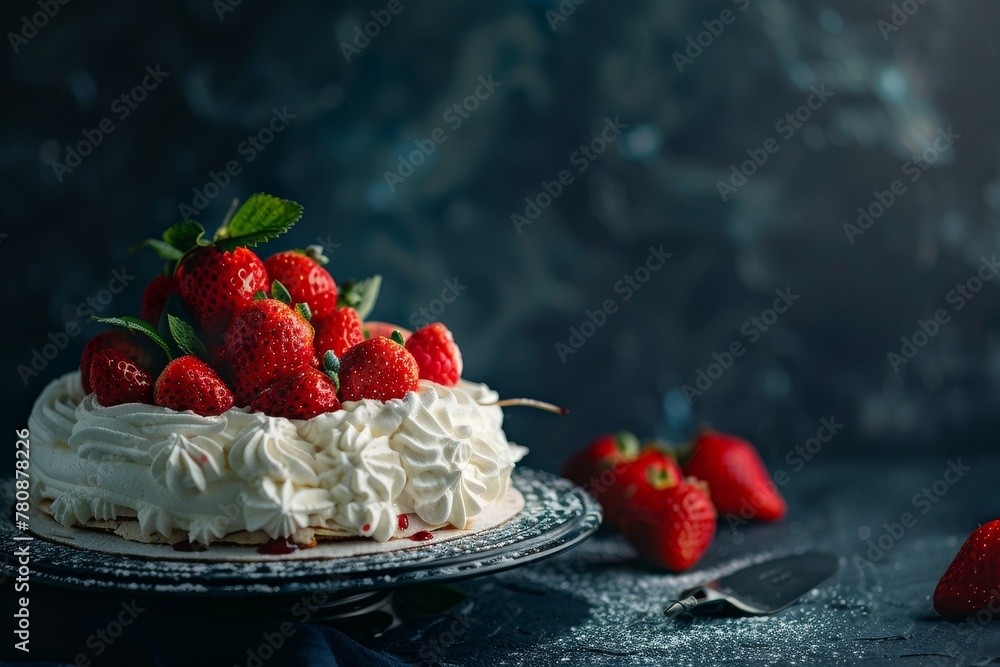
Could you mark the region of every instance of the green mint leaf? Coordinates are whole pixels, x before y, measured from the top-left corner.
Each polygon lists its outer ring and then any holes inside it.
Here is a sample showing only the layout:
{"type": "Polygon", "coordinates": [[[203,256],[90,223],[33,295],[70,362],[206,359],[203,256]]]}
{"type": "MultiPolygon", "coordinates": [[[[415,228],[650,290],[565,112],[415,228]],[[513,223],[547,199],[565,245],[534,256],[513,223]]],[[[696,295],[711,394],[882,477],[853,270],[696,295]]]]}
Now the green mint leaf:
{"type": "Polygon", "coordinates": [[[379,294],[382,278],[377,274],[367,279],[359,281],[350,280],[343,284],[338,299],[338,307],[350,306],[358,312],[359,317],[363,322],[371,313],[379,294]]]}
{"type": "Polygon", "coordinates": [[[173,339],[180,350],[186,354],[195,356],[207,362],[209,358],[207,350],[202,342],[198,337],[193,327],[176,315],[168,314],[167,318],[170,331],[173,339]]]}
{"type": "Polygon", "coordinates": [[[295,308],[297,312],[308,321],[312,319],[312,313],[307,303],[303,302],[295,304],[295,308]]]}
{"type": "Polygon", "coordinates": [[[220,250],[226,252],[242,246],[252,246],[275,237],[287,231],[302,215],[302,205],[269,195],[258,193],[251,196],[236,212],[215,240],[216,247],[220,250]]]}
{"type": "Polygon", "coordinates": [[[186,252],[196,246],[205,244],[203,238],[205,231],[204,227],[198,222],[189,220],[174,225],[167,229],[163,234],[163,241],[172,246],[182,253],[186,252]]]}
{"type": "Polygon", "coordinates": [[[91,318],[102,323],[125,328],[131,331],[140,332],[148,336],[162,348],[166,354],[168,361],[173,359],[173,354],[169,344],[150,324],[138,318],[130,316],[114,317],[108,317],[106,318],[94,316],[91,318]]]}
{"type": "Polygon", "coordinates": [[[293,300],[290,294],[283,284],[276,280],[273,280],[271,288],[272,298],[276,299],[288,305],[292,305],[293,300]]]}

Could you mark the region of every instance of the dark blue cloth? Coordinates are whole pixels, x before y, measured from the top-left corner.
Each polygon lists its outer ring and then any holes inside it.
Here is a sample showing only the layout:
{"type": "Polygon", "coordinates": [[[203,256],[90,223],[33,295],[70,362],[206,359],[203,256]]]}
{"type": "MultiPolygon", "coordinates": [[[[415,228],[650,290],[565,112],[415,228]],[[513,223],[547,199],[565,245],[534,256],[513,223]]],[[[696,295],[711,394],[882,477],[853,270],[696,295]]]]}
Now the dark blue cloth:
{"type": "MultiPolygon", "coordinates": [[[[256,667],[286,665],[317,667],[394,666],[403,664],[394,658],[367,648],[339,630],[321,624],[286,621],[238,622],[226,609],[209,607],[215,602],[190,598],[180,601],[167,599],[135,601],[78,592],[32,586],[30,654],[15,650],[12,641],[5,641],[0,650],[0,664],[39,667],[100,667],[120,665],[130,667],[256,667]]],[[[14,598],[8,581],[4,587],[8,602],[14,598]]],[[[261,604],[261,600],[250,600],[246,605],[261,604]]]]}

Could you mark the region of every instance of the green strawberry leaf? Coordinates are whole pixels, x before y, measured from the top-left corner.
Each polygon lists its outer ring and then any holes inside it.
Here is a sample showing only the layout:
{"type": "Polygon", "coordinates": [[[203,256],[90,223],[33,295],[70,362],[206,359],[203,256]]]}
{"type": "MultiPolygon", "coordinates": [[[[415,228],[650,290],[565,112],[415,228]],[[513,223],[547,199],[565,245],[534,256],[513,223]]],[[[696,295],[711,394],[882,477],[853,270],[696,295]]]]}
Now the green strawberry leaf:
{"type": "Polygon", "coordinates": [[[396,342],[397,344],[405,346],[405,342],[401,334],[398,330],[393,330],[393,331],[390,337],[392,341],[396,342]]]}
{"type": "Polygon", "coordinates": [[[161,259],[169,261],[177,261],[183,256],[183,252],[172,245],[161,240],[152,238],[146,240],[139,244],[130,248],[129,252],[135,252],[145,247],[149,247],[153,249],[161,259]]]}
{"type": "Polygon", "coordinates": [[[271,291],[272,297],[288,305],[292,305],[293,299],[285,286],[277,280],[272,281],[271,291]]]}
{"type": "Polygon", "coordinates": [[[265,300],[269,298],[267,294],[264,290],[258,290],[254,295],[254,302],[258,301],[265,300]]]}
{"type": "Polygon", "coordinates": [[[173,354],[169,344],[150,324],[138,318],[130,316],[114,317],[103,317],[91,316],[95,321],[114,326],[122,327],[132,331],[140,332],[148,336],[162,348],[166,354],[168,361],[173,360],[173,354]]]}
{"type": "Polygon", "coordinates": [[[242,246],[252,246],[275,237],[287,231],[302,216],[302,207],[297,203],[261,193],[253,195],[239,208],[225,227],[216,235],[215,246],[221,251],[228,252],[242,246]]]}
{"type": "Polygon", "coordinates": [[[167,318],[170,331],[173,339],[180,350],[186,354],[195,356],[207,362],[210,358],[207,350],[202,342],[198,337],[193,327],[176,315],[168,314],[167,318]]]}
{"type": "Polygon", "coordinates": [[[163,241],[177,249],[183,253],[198,245],[209,245],[202,240],[205,233],[204,227],[198,222],[189,220],[174,225],[163,232],[163,241]]]}
{"type": "Polygon", "coordinates": [[[350,306],[358,312],[359,318],[363,321],[371,314],[379,294],[382,278],[377,274],[367,279],[359,281],[350,280],[342,284],[337,303],[338,307],[350,306]]]}
{"type": "Polygon", "coordinates": [[[150,247],[163,259],[169,262],[177,262],[190,250],[200,245],[208,245],[202,238],[206,231],[201,224],[195,221],[185,221],[169,227],[162,235],[162,240],[151,238],[130,249],[130,253],[145,247],[150,247]]]}
{"type": "Polygon", "coordinates": [[[295,308],[298,313],[304,318],[308,321],[312,319],[312,314],[311,310],[308,305],[308,303],[303,302],[295,304],[295,308]]]}

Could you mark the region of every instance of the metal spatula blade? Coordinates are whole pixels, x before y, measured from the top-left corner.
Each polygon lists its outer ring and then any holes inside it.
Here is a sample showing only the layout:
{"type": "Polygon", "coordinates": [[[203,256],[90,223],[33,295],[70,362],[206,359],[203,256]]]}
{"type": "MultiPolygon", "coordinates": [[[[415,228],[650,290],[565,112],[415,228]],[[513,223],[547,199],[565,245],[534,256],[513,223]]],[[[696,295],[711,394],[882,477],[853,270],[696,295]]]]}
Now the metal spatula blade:
{"type": "Polygon", "coordinates": [[[836,555],[821,553],[808,553],[774,559],[744,568],[728,575],[682,592],[679,600],[672,601],[664,611],[665,615],[672,616],[685,611],[708,614],[739,613],[754,615],[769,615],[785,609],[836,572],[839,567],[839,559],[836,555]]]}

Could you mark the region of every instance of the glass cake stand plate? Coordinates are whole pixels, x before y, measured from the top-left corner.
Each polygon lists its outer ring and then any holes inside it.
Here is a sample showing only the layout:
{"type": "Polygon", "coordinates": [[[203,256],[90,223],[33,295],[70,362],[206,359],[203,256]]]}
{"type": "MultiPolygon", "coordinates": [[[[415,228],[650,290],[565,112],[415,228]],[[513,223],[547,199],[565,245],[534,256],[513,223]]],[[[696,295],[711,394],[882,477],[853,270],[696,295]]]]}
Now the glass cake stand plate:
{"type": "MultiPolygon", "coordinates": [[[[148,558],[108,553],[51,541],[20,531],[11,521],[0,525],[0,570],[15,578],[19,565],[16,551],[29,546],[31,582],[112,594],[183,596],[193,595],[226,598],[263,595],[278,598],[314,593],[329,594],[343,601],[368,599],[367,595],[412,585],[437,584],[518,567],[556,554],[581,542],[597,530],[602,518],[599,506],[588,493],[564,479],[542,471],[519,467],[512,473],[513,486],[524,496],[524,508],[503,524],[441,542],[430,541],[395,550],[334,558],[271,559],[247,561],[194,561],[164,545],[164,555],[148,558]]],[[[9,479],[0,496],[4,516],[14,517],[14,484],[9,479]]]]}

